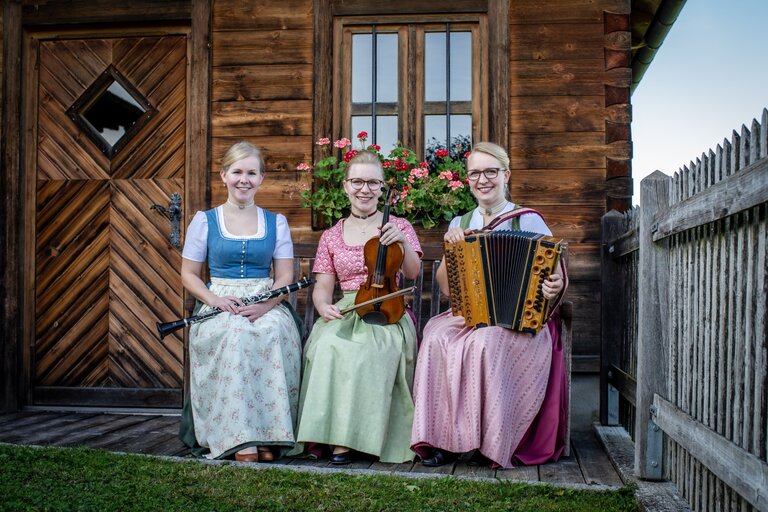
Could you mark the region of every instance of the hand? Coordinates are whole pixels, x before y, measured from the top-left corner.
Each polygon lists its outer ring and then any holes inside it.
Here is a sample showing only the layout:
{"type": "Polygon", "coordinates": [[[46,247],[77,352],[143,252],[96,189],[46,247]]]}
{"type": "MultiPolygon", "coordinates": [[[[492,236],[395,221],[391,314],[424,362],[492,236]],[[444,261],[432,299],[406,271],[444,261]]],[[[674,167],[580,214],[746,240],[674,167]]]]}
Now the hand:
{"type": "Polygon", "coordinates": [[[343,315],[341,314],[339,309],[336,305],[332,304],[324,304],[322,305],[317,305],[316,308],[318,312],[323,319],[327,321],[338,319],[342,319],[343,315]]]}
{"type": "Polygon", "coordinates": [[[404,244],[407,242],[404,233],[394,224],[389,222],[382,227],[379,240],[381,244],[388,246],[395,243],[399,243],[404,244]]]}
{"type": "Polygon", "coordinates": [[[465,230],[459,227],[455,227],[450,229],[445,233],[444,237],[444,241],[448,243],[455,243],[463,241],[465,237],[471,230],[465,230]]]}
{"type": "Polygon", "coordinates": [[[242,304],[239,298],[231,295],[225,295],[227,296],[216,297],[216,299],[212,300],[208,305],[233,314],[238,314],[238,308],[242,306],[242,304]]]}
{"type": "Polygon", "coordinates": [[[238,314],[247,318],[252,323],[272,309],[273,305],[267,302],[263,302],[250,305],[244,306],[238,308],[238,314]]]}
{"type": "Polygon", "coordinates": [[[564,283],[562,277],[558,274],[552,274],[542,283],[542,291],[545,299],[552,300],[557,297],[564,287],[564,283]]]}

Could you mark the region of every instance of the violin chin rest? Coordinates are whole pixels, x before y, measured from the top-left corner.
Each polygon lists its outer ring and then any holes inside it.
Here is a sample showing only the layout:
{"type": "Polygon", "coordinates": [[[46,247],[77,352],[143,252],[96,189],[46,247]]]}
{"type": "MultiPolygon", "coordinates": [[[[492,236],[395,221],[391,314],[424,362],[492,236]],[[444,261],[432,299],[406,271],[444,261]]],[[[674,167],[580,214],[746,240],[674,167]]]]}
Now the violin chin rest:
{"type": "Polygon", "coordinates": [[[386,325],[388,324],[386,315],[379,311],[371,311],[362,316],[362,320],[369,324],[376,325],[386,325]]]}

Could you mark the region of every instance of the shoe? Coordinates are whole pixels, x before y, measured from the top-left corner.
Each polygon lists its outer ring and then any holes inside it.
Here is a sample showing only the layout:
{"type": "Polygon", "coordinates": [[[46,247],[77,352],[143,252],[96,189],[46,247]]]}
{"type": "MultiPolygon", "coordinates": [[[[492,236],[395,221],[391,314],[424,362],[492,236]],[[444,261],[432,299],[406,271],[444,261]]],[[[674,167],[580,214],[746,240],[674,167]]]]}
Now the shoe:
{"type": "Polygon", "coordinates": [[[239,462],[245,462],[252,463],[259,462],[260,458],[259,453],[252,453],[242,454],[238,451],[235,455],[235,460],[239,462]]]}
{"type": "Polygon", "coordinates": [[[344,465],[349,464],[353,461],[351,451],[352,453],[352,449],[342,453],[336,454],[332,454],[330,458],[330,463],[336,465],[344,465]]]}
{"type": "Polygon", "coordinates": [[[486,457],[477,449],[472,455],[467,463],[470,466],[488,466],[491,464],[491,460],[486,457]]]}
{"type": "Polygon", "coordinates": [[[263,447],[258,448],[258,457],[260,462],[270,462],[274,461],[274,455],[269,448],[263,447]]]}
{"type": "Polygon", "coordinates": [[[430,467],[438,467],[452,462],[456,460],[456,454],[442,450],[438,449],[433,449],[432,456],[422,460],[422,465],[430,467]]]}

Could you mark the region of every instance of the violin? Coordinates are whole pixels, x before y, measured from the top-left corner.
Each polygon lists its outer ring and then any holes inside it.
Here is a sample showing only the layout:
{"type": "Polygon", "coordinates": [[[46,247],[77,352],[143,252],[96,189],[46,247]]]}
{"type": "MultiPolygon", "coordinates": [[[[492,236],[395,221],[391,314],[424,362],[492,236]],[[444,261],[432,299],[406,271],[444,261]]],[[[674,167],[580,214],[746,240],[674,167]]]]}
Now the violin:
{"type": "MultiPolygon", "coordinates": [[[[365,243],[364,250],[365,265],[368,271],[368,276],[365,282],[358,291],[355,300],[357,314],[366,322],[375,325],[384,325],[397,323],[405,312],[405,304],[403,294],[397,294],[397,274],[402,266],[404,259],[404,249],[400,243],[387,246],[380,243],[380,236],[374,236],[365,243]],[[390,294],[393,298],[386,298],[390,294]]],[[[393,188],[389,188],[387,194],[383,211],[382,227],[388,223],[393,188]]]]}

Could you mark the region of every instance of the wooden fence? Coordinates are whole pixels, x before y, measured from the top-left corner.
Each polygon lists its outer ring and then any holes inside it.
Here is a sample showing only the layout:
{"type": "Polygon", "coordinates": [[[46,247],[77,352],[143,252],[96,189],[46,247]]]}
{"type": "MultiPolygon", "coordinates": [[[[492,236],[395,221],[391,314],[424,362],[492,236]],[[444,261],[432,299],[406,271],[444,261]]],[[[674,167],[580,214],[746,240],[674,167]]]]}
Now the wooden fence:
{"type": "Polygon", "coordinates": [[[671,479],[694,510],[768,510],[768,362],[766,297],[768,293],[768,219],[768,110],[763,109],[762,118],[739,132],[671,177],[657,171],[641,182],[641,207],[624,214],[609,212],[603,219],[601,421],[605,424],[623,424],[635,441],[635,474],[642,479],[671,479]]]}

